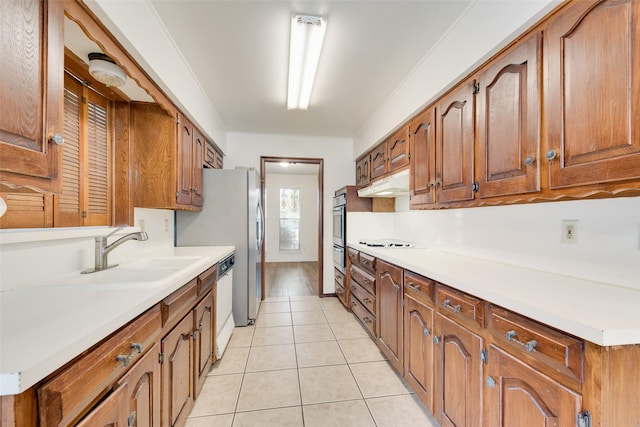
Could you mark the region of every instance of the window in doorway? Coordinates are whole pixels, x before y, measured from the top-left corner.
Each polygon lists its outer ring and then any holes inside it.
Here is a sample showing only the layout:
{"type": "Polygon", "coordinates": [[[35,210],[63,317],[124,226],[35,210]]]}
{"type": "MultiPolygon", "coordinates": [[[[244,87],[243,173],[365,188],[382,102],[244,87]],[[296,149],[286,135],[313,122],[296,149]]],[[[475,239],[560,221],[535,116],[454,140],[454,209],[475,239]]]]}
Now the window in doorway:
{"type": "Polygon", "coordinates": [[[294,188],[280,188],[280,217],[279,240],[279,250],[300,250],[300,243],[299,239],[300,229],[300,189],[294,188]]]}

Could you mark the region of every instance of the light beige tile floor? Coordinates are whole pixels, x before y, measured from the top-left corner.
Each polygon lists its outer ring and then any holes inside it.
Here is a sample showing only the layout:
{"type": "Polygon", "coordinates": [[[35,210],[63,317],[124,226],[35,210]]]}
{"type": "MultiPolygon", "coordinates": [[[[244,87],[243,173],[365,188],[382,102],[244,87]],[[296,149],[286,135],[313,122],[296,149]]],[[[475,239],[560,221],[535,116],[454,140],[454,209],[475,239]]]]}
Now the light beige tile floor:
{"type": "Polygon", "coordinates": [[[325,427],[384,427],[388,426],[417,427],[437,427],[437,423],[425,410],[405,382],[393,369],[359,322],[334,298],[292,297],[270,299],[263,303],[255,326],[236,328],[223,357],[212,368],[187,422],[187,427],[325,427]]]}

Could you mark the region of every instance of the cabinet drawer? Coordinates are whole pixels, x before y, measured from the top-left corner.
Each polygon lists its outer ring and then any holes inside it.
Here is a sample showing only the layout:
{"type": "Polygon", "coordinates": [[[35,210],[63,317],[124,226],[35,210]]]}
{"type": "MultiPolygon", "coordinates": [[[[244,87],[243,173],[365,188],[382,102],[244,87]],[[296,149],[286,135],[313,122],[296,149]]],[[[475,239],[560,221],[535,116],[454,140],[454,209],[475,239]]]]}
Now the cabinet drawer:
{"type": "Polygon", "coordinates": [[[348,256],[351,263],[354,264],[358,265],[360,261],[359,261],[358,257],[359,251],[349,247],[348,250],[348,256]]]}
{"type": "Polygon", "coordinates": [[[207,142],[205,146],[205,151],[204,162],[207,166],[211,168],[215,168],[215,160],[216,154],[215,150],[211,144],[207,142]]]}
{"type": "Polygon", "coordinates": [[[351,309],[354,314],[366,328],[372,337],[376,337],[376,318],[355,298],[351,298],[351,309]]]}
{"type": "Polygon", "coordinates": [[[376,293],[375,284],[375,277],[371,275],[367,272],[356,266],[352,265],[350,269],[351,279],[356,282],[360,285],[366,290],[373,295],[377,294],[376,293]]]}
{"type": "Polygon", "coordinates": [[[484,325],[484,306],[483,301],[477,298],[441,285],[436,286],[436,302],[442,313],[463,319],[470,320],[474,322],[482,328],[484,325]]]}
{"type": "Polygon", "coordinates": [[[411,295],[413,297],[422,302],[429,303],[435,303],[434,295],[436,286],[434,281],[425,277],[409,272],[405,271],[404,276],[404,284],[405,294],[411,295]]]}
{"type": "Polygon", "coordinates": [[[487,328],[495,337],[497,342],[504,348],[534,364],[542,371],[551,375],[555,370],[566,376],[581,383],[583,378],[584,345],[583,341],[502,308],[490,305],[487,328]]]}
{"type": "Polygon", "coordinates": [[[369,310],[372,314],[376,315],[376,310],[375,297],[373,296],[363,288],[355,282],[351,280],[351,288],[350,286],[351,295],[359,300],[360,303],[369,310]]]}
{"type": "Polygon", "coordinates": [[[162,316],[162,328],[171,323],[174,323],[186,314],[194,305],[197,299],[197,277],[167,297],[160,303],[162,316]]]}
{"type": "Polygon", "coordinates": [[[153,344],[157,339],[161,324],[160,307],[156,305],[76,361],[67,369],[38,389],[40,423],[42,427],[69,425],[85,414],[91,407],[153,344]]]}
{"type": "Polygon", "coordinates": [[[204,272],[198,276],[198,283],[197,296],[200,297],[208,292],[216,284],[217,276],[217,264],[208,269],[204,272]]]}
{"type": "Polygon", "coordinates": [[[336,295],[345,307],[349,307],[347,305],[347,295],[346,290],[336,279],[335,284],[335,291],[336,295]]]}
{"type": "Polygon", "coordinates": [[[375,272],[376,270],[376,258],[370,255],[360,252],[359,255],[359,262],[360,266],[367,270],[371,272],[375,272]]]}
{"type": "Polygon", "coordinates": [[[345,286],[345,276],[340,270],[336,269],[334,269],[335,281],[341,285],[344,289],[345,286]]]}

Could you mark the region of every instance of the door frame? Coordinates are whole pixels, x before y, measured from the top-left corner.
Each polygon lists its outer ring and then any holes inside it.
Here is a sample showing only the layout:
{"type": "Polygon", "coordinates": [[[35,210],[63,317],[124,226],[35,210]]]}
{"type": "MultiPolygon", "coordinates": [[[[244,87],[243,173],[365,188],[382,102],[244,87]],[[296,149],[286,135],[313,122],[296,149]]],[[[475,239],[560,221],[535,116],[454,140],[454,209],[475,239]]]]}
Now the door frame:
{"type": "MultiPolygon", "coordinates": [[[[279,163],[283,162],[307,164],[313,164],[318,165],[318,171],[317,175],[318,183],[318,222],[317,226],[318,238],[318,253],[317,257],[318,267],[318,287],[317,291],[319,297],[324,296],[323,287],[323,259],[324,255],[323,251],[324,245],[323,239],[324,227],[323,209],[324,204],[323,175],[324,159],[320,158],[277,157],[273,156],[260,156],[260,163],[261,199],[263,208],[265,205],[266,163],[279,163]]],[[[266,298],[266,268],[265,263],[266,255],[265,251],[266,245],[266,238],[262,241],[261,260],[261,268],[262,272],[261,276],[262,300],[266,298]]],[[[266,208],[265,210],[265,231],[266,229],[266,208]]]]}

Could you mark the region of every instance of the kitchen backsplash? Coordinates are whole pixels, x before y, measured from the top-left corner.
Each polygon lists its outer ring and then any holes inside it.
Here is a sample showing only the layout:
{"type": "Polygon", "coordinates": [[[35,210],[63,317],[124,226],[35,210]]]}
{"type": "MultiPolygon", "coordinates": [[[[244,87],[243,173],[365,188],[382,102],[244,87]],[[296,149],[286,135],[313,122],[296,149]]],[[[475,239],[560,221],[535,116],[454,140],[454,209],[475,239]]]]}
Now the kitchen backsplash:
{"type": "MultiPolygon", "coordinates": [[[[15,230],[0,230],[0,290],[43,283],[54,277],[94,266],[94,236],[107,234],[115,229],[108,227],[79,227],[73,228],[31,229],[15,230]]],[[[118,235],[143,229],[147,232],[149,239],[143,242],[137,241],[126,242],[109,254],[109,264],[117,263],[129,257],[141,255],[168,246],[173,246],[174,228],[174,212],[169,210],[135,208],[134,215],[136,227],[121,230],[118,235]]],[[[109,241],[109,243],[117,239],[114,235],[109,241]]]]}
{"type": "MultiPolygon", "coordinates": [[[[362,238],[393,238],[411,241],[422,247],[433,247],[452,252],[564,275],[640,289],[640,197],[573,201],[477,208],[418,211],[404,211],[392,213],[348,213],[347,233],[350,243],[362,238]],[[575,242],[562,244],[562,220],[577,220],[575,242]]],[[[396,210],[402,210],[403,200],[396,200],[396,210]]]]}

